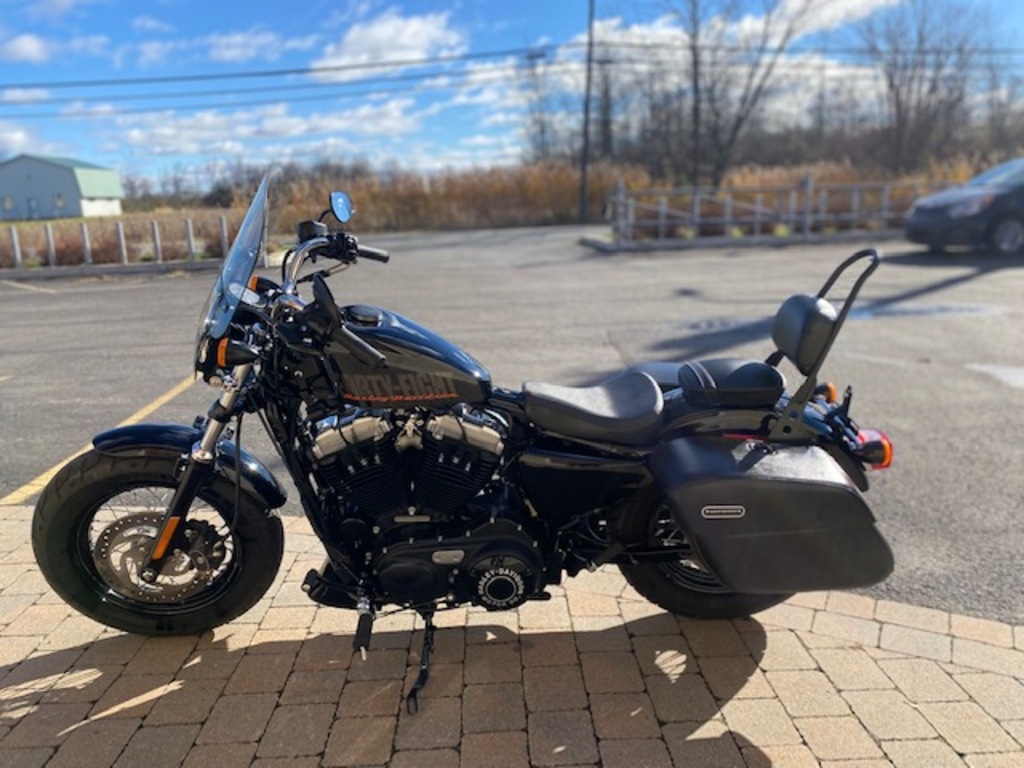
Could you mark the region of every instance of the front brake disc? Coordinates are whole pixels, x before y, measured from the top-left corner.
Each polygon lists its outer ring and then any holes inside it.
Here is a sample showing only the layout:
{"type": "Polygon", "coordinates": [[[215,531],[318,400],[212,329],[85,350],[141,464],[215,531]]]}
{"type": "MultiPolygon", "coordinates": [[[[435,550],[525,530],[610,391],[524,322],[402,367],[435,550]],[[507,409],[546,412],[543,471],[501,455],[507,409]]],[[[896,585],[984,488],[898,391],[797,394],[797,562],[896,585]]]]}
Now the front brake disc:
{"type": "Polygon", "coordinates": [[[185,553],[172,553],[165,560],[157,579],[151,583],[144,581],[140,576],[146,558],[160,529],[163,515],[151,513],[137,513],[122,517],[106,526],[99,534],[92,555],[96,570],[105,583],[117,594],[138,601],[156,603],[171,603],[183,601],[207,587],[213,571],[207,568],[198,568],[185,553]]]}

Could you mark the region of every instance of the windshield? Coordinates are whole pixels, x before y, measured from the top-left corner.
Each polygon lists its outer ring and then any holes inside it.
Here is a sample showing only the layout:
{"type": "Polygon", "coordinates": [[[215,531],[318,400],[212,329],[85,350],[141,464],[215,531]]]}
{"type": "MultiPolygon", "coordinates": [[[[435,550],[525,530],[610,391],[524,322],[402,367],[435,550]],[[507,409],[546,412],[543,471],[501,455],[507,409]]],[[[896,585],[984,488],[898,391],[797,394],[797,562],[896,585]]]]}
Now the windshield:
{"type": "Polygon", "coordinates": [[[967,182],[967,186],[977,186],[1010,185],[1024,183],[1024,159],[1017,159],[997,166],[973,178],[967,182]]]}
{"type": "Polygon", "coordinates": [[[201,361],[199,357],[205,339],[219,339],[225,335],[238,305],[243,297],[258,260],[265,253],[268,222],[268,192],[271,176],[269,172],[264,176],[219,274],[205,306],[197,337],[197,370],[201,361]]]}

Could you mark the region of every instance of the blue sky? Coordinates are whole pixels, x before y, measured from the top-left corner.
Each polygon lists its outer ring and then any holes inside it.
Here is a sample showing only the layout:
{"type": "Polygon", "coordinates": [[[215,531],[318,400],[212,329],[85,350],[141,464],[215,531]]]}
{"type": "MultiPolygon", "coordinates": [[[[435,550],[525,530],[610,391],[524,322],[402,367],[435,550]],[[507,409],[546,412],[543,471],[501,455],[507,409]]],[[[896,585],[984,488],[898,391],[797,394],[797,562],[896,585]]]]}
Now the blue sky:
{"type": "MultiPolygon", "coordinates": [[[[588,0],[300,0],[293,2],[162,0],[0,0],[0,158],[24,152],[72,156],[142,176],[157,176],[176,169],[203,183],[228,164],[363,158],[380,167],[392,163],[423,170],[516,162],[523,155],[529,49],[544,50],[543,66],[567,110],[579,102],[588,0]]],[[[596,0],[599,34],[609,40],[680,40],[666,0],[596,0]]],[[[840,33],[844,25],[900,0],[817,0],[816,20],[807,33],[816,39],[840,33]]]]}

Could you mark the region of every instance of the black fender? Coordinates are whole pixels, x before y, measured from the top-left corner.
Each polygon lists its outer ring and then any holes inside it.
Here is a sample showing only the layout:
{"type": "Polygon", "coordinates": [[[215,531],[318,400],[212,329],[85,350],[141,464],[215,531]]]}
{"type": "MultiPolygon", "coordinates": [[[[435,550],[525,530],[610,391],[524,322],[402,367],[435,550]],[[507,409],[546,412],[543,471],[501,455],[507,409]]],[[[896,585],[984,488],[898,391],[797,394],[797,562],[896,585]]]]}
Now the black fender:
{"type": "Polygon", "coordinates": [[[875,519],[856,484],[828,452],[814,445],[774,444],[761,441],[699,436],[675,438],[659,445],[648,462],[655,481],[667,497],[675,522],[690,538],[706,563],[724,584],[739,593],[782,593],[862,587],[883,581],[893,570],[893,554],[875,524],[875,519]]]}
{"type": "MultiPolygon", "coordinates": [[[[101,453],[150,457],[187,454],[202,437],[202,431],[195,427],[177,424],[137,424],[116,428],[99,434],[93,440],[93,447],[101,453]]],[[[276,478],[265,465],[247,451],[241,450],[241,486],[243,491],[256,498],[268,509],[275,509],[283,506],[287,499],[287,494],[276,478]]],[[[215,462],[215,472],[230,482],[235,484],[239,464],[236,444],[223,439],[218,443],[215,462]]]]}

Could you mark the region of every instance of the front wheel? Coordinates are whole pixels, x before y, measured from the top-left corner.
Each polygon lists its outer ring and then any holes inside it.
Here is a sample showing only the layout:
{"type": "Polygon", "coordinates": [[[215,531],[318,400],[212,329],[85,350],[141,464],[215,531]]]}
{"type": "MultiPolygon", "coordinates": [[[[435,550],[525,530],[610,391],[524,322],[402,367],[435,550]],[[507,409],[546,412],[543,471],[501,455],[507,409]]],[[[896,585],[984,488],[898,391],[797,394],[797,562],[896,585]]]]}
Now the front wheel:
{"type": "Polygon", "coordinates": [[[743,618],[766,609],[787,599],[790,594],[745,594],[732,591],[705,565],[692,543],[674,522],[668,503],[658,491],[643,494],[621,512],[618,525],[619,533],[624,541],[642,543],[647,548],[662,546],[675,548],[679,554],[670,560],[619,565],[628,583],[645,598],[667,611],[686,617],[705,619],[724,619],[743,618]]]}
{"type": "Polygon", "coordinates": [[[1003,216],[995,221],[988,234],[987,243],[991,252],[1003,256],[1014,255],[1021,252],[1024,247],[1024,221],[1014,216],[1003,216]]]}
{"type": "Polygon", "coordinates": [[[257,501],[243,492],[238,510],[234,509],[234,485],[219,476],[200,489],[187,514],[184,533],[189,546],[167,557],[156,580],[150,583],[140,578],[141,569],[175,489],[177,456],[139,457],[90,451],[66,465],[44,490],[35,510],[32,527],[32,541],[36,559],[47,581],[64,600],[90,618],[114,628],[145,635],[177,635],[198,633],[232,620],[253,606],[272,584],[283,556],[283,528],[278,518],[269,516],[257,501]]]}

